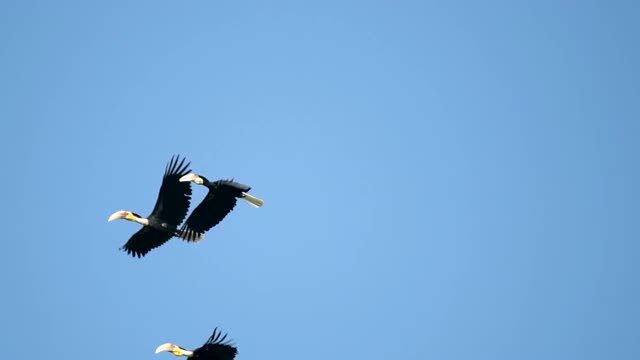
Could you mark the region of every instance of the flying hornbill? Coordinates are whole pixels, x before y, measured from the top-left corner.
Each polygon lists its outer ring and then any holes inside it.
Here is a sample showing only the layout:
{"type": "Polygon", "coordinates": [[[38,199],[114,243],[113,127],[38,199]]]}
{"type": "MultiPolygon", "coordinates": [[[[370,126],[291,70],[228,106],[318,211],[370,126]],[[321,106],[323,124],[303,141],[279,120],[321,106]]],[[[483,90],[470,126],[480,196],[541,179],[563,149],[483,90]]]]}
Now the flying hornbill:
{"type": "Polygon", "coordinates": [[[229,343],[224,341],[227,336],[227,334],[221,337],[222,333],[215,328],[213,333],[204,345],[192,351],[183,348],[177,345],[170,343],[166,343],[158,346],[155,352],[157,354],[164,351],[171,352],[176,356],[185,356],[190,359],[211,360],[233,360],[238,353],[237,348],[229,343]]]}
{"type": "Polygon", "coordinates": [[[196,184],[205,186],[209,189],[207,195],[203,200],[193,211],[181,228],[183,239],[196,242],[202,239],[204,233],[219,223],[234,209],[238,198],[244,199],[254,207],[258,208],[264,204],[263,200],[248,194],[251,187],[231,180],[219,180],[211,182],[206,177],[193,173],[180,177],[179,182],[188,182],[192,181],[196,184]]]}
{"type": "MultiPolygon", "coordinates": [[[[175,155],[167,165],[154,209],[148,217],[144,218],[134,212],[122,210],[114,213],[109,217],[108,222],[118,219],[123,219],[139,223],[143,225],[142,229],[135,233],[121,249],[134,257],[143,257],[151,250],[162,245],[174,236],[180,237],[183,233],[178,228],[186,216],[189,208],[192,190],[190,184],[178,181],[179,179],[190,172],[188,168],[190,163],[185,164],[185,157],[179,162],[180,157],[175,155]]],[[[191,237],[198,237],[202,234],[192,234],[191,237]]]]}

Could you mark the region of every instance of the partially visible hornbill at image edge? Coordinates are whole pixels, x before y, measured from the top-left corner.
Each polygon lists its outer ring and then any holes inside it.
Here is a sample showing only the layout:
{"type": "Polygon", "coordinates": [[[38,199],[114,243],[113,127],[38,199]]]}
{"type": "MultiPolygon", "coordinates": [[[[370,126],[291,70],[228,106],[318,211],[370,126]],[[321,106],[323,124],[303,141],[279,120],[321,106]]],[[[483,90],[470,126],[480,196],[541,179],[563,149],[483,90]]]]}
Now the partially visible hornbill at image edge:
{"type": "Polygon", "coordinates": [[[158,346],[155,352],[157,354],[161,352],[170,352],[177,356],[184,356],[190,359],[211,360],[233,360],[238,353],[237,348],[228,342],[225,342],[227,335],[222,336],[222,333],[216,328],[208,340],[200,347],[194,350],[188,350],[171,343],[166,343],[158,346]]]}
{"type": "Polygon", "coordinates": [[[209,189],[206,196],[202,201],[193,211],[181,228],[181,237],[186,240],[196,242],[202,239],[204,233],[221,222],[235,207],[238,199],[244,199],[251,205],[257,208],[264,205],[264,201],[249,194],[250,186],[238,183],[231,180],[224,180],[210,181],[205,177],[201,175],[192,173],[183,176],[178,180],[181,182],[193,182],[196,184],[205,186],[209,189]]]}
{"type": "MultiPolygon", "coordinates": [[[[141,224],[143,227],[130,238],[120,249],[137,258],[145,256],[149,251],[162,245],[174,236],[182,237],[183,233],[178,228],[186,216],[189,208],[192,191],[190,184],[178,180],[189,173],[190,162],[185,164],[185,157],[180,162],[180,156],[174,156],[166,166],[156,203],[150,215],[146,219],[134,212],[123,210],[113,213],[108,220],[110,222],[117,219],[123,219],[141,224]]],[[[202,239],[202,234],[190,233],[190,237],[198,240],[202,239]]]]}

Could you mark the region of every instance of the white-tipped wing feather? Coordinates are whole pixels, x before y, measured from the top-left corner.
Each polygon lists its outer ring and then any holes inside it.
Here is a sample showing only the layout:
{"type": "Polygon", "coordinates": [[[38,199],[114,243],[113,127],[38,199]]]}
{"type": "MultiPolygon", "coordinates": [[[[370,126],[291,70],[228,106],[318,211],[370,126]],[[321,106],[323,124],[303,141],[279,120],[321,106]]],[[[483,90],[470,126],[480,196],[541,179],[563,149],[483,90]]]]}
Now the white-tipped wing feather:
{"type": "Polygon", "coordinates": [[[204,239],[205,235],[194,231],[183,229],[180,229],[176,230],[176,236],[182,239],[192,242],[198,242],[204,239]]]}

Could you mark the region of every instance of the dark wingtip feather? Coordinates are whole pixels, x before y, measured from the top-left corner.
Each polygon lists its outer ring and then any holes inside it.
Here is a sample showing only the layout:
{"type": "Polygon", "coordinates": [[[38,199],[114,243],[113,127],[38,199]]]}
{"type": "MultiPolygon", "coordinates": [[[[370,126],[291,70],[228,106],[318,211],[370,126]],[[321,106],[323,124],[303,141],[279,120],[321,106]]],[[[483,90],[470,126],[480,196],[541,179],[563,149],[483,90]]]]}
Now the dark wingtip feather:
{"type": "Polygon", "coordinates": [[[166,175],[170,173],[174,163],[175,159],[175,155],[174,154],[171,158],[171,159],[167,164],[166,166],[164,175],[166,175]]]}
{"type": "Polygon", "coordinates": [[[186,157],[182,159],[180,163],[178,163],[180,160],[180,155],[178,154],[173,154],[169,162],[167,163],[164,174],[165,176],[171,173],[175,173],[178,168],[182,167],[183,164],[186,159],[186,157]]]}
{"type": "Polygon", "coordinates": [[[173,155],[166,167],[164,175],[172,174],[185,175],[190,172],[189,168],[192,162],[187,161],[186,157],[182,157],[178,153],[177,155],[173,155]]]}
{"type": "Polygon", "coordinates": [[[182,167],[186,159],[187,158],[182,158],[181,162],[175,167],[175,171],[177,174],[182,167]]]}
{"type": "Polygon", "coordinates": [[[121,251],[126,252],[126,253],[134,258],[141,258],[145,256],[145,253],[143,253],[123,246],[118,249],[121,251]]]}
{"type": "Polygon", "coordinates": [[[223,336],[223,332],[216,327],[213,332],[213,333],[209,338],[206,343],[206,344],[215,345],[231,345],[233,344],[229,341],[225,341],[228,335],[226,332],[223,336]]]}

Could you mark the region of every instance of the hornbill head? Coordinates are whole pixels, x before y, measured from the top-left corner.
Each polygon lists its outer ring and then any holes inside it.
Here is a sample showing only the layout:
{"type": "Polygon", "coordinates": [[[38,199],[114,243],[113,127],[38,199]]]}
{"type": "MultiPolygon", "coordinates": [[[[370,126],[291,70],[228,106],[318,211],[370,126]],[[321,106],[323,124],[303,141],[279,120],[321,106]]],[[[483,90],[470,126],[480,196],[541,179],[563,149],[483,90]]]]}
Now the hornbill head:
{"type": "Polygon", "coordinates": [[[178,180],[181,182],[187,182],[191,181],[199,185],[201,185],[205,182],[204,181],[203,177],[197,174],[193,173],[189,173],[189,174],[183,176],[178,180]]]}
{"type": "Polygon", "coordinates": [[[119,219],[124,219],[129,221],[141,223],[145,223],[146,222],[144,218],[143,218],[139,215],[135,213],[130,211],[121,210],[115,212],[109,217],[108,222],[119,219]]]}
{"type": "Polygon", "coordinates": [[[157,354],[161,352],[170,352],[174,354],[176,356],[190,356],[194,353],[193,352],[185,349],[177,345],[170,343],[166,343],[161,345],[156,348],[155,353],[157,354]]]}

